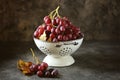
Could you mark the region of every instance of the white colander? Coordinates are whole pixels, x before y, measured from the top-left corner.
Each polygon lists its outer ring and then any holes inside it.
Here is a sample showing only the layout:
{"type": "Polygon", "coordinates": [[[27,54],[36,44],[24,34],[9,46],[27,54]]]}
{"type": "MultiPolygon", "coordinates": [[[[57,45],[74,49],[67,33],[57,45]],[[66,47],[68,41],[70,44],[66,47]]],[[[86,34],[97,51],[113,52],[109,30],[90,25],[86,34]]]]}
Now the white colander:
{"type": "Polygon", "coordinates": [[[78,39],[70,41],[57,42],[53,43],[54,42],[48,42],[40,40],[36,38],[34,38],[34,41],[37,46],[43,53],[47,55],[44,59],[43,62],[49,63],[47,64],[50,66],[55,66],[59,67],[72,65],[75,61],[71,55],[73,53],[79,48],[82,43],[83,39],[83,38],[78,39]]]}

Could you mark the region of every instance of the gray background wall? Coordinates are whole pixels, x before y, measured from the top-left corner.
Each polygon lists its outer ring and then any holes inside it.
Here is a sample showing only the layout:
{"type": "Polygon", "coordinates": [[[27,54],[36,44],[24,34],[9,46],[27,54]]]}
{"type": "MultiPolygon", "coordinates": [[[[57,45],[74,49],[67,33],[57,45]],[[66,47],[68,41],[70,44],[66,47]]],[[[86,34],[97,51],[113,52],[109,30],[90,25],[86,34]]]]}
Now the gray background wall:
{"type": "MultiPolygon", "coordinates": [[[[120,39],[120,0],[61,0],[60,6],[61,4],[60,13],[63,16],[67,16],[73,24],[81,28],[81,30],[85,35],[85,40],[106,40],[119,41],[120,39]]],[[[0,0],[0,41],[30,41],[32,40],[32,36],[34,31],[37,26],[43,23],[43,17],[47,15],[48,15],[48,13],[57,7],[57,3],[56,0],[0,0]]]]}

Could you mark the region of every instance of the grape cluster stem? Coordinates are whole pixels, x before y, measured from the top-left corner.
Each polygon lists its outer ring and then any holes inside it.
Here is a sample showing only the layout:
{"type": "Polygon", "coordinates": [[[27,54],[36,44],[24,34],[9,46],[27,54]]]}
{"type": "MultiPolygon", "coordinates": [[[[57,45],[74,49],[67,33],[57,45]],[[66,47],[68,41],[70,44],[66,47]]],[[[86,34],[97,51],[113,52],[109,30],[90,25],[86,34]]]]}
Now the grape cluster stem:
{"type": "Polygon", "coordinates": [[[36,57],[34,52],[32,48],[30,48],[33,58],[33,61],[35,61],[37,65],[38,64],[40,63],[40,60],[36,57]]]}
{"type": "Polygon", "coordinates": [[[60,17],[60,16],[58,11],[60,7],[59,5],[56,9],[51,12],[50,13],[49,15],[51,19],[53,19],[57,16],[60,17]]]}

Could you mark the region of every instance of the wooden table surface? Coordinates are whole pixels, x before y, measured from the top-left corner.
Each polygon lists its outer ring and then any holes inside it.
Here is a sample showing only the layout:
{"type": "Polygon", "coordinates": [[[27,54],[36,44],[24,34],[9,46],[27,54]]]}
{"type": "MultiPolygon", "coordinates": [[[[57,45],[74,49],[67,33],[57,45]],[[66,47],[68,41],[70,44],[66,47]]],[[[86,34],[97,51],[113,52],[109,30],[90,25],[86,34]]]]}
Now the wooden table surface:
{"type": "Polygon", "coordinates": [[[26,61],[32,61],[32,57],[31,53],[30,48],[34,48],[33,49],[36,54],[40,59],[40,60],[44,60],[43,59],[46,55],[44,54],[40,51],[39,50],[34,43],[35,42],[0,42],[0,64],[1,62],[0,69],[0,80],[120,80],[120,42],[94,41],[84,41],[81,47],[73,54],[71,55],[74,57],[75,61],[76,62],[72,65],[71,66],[58,68],[59,67],[55,68],[58,69],[60,74],[59,78],[40,78],[37,76],[36,75],[32,76],[26,76],[21,73],[17,68],[16,64],[17,60],[22,59],[26,61]]]}

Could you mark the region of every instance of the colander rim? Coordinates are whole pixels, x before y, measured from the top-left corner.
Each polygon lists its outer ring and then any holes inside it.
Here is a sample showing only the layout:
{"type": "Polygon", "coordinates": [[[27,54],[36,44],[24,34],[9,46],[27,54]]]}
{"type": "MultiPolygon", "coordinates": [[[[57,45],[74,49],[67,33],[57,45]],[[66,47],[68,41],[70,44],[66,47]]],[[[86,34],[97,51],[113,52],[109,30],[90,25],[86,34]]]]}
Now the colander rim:
{"type": "Polygon", "coordinates": [[[58,43],[62,43],[75,41],[83,39],[84,37],[79,38],[74,40],[65,41],[53,42],[45,41],[38,39],[34,37],[32,38],[35,40],[36,40],[47,43],[54,43],[52,44],[58,43]]]}

